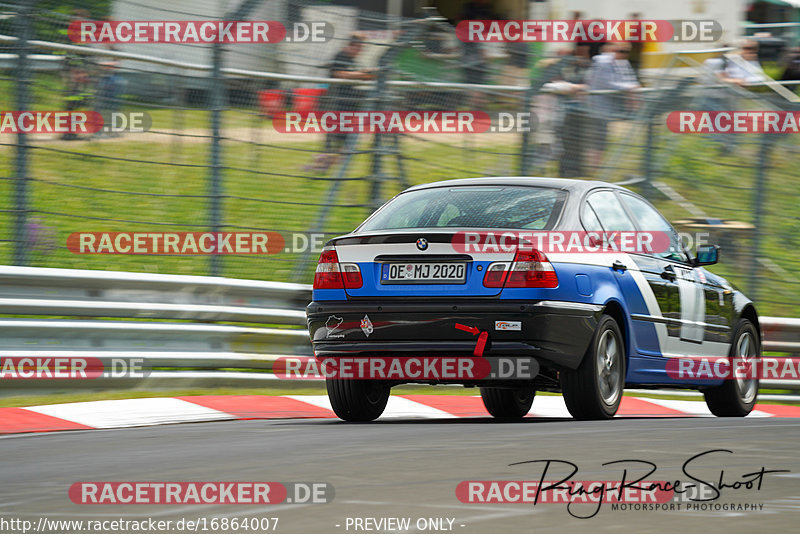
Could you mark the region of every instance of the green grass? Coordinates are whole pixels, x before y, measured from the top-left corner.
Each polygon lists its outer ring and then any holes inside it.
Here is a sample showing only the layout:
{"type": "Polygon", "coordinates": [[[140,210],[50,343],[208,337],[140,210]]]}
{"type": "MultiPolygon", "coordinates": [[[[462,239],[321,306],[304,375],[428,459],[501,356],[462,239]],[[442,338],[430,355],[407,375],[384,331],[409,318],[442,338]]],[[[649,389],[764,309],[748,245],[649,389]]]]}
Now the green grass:
{"type": "MultiPolygon", "coordinates": [[[[75,255],[64,248],[67,237],[74,232],[99,231],[201,231],[209,227],[208,148],[206,142],[189,142],[167,137],[163,143],[138,141],[132,135],[125,139],[46,143],[31,151],[29,174],[34,180],[30,186],[31,206],[37,221],[50,229],[54,246],[32,249],[32,265],[203,275],[208,273],[209,257],[193,256],[75,255]],[[91,155],[121,158],[127,161],[98,158],[91,155]]],[[[310,204],[323,204],[333,182],[300,177],[319,143],[294,141],[277,145],[255,146],[239,142],[224,143],[224,194],[232,196],[222,200],[224,230],[251,229],[278,231],[284,233],[309,231],[320,219],[322,207],[310,204]]],[[[720,155],[717,142],[702,137],[683,136],[677,140],[662,132],[663,149],[659,177],[713,217],[752,222],[751,209],[758,149],[747,136],[732,155],[720,155]],[[733,165],[750,165],[743,170],[733,165]]],[[[800,280],[796,250],[800,245],[796,162],[797,141],[781,140],[770,161],[761,254],[800,280]]],[[[483,153],[443,143],[406,143],[403,147],[406,171],[411,184],[486,173],[487,168],[497,174],[514,173],[517,158],[483,153]]],[[[270,256],[224,257],[222,261],[225,276],[283,281],[310,281],[311,269],[299,278],[292,273],[300,255],[283,253],[270,256]]],[[[357,207],[332,207],[322,227],[329,236],[350,231],[369,213],[370,180],[345,181],[332,203],[357,207]]],[[[800,312],[800,285],[756,266],[761,275],[760,313],[796,317],[800,312]]],[[[748,245],[722,251],[722,263],[711,268],[748,292],[748,272],[753,261],[748,245]]],[[[688,217],[686,210],[657,194],[652,200],[672,220],[688,217]]],[[[355,155],[347,177],[370,177],[370,155],[355,155]]],[[[14,197],[11,180],[0,180],[0,210],[11,209],[14,197]]],[[[13,176],[14,147],[0,147],[2,176],[13,176]]],[[[0,239],[12,239],[12,213],[0,211],[0,239]]],[[[621,163],[617,179],[637,171],[639,155],[621,163]]],[[[11,262],[11,243],[0,241],[0,263],[11,262]]],[[[388,180],[382,191],[385,198],[401,190],[397,180],[388,180]]],[[[397,172],[395,159],[387,157],[386,172],[391,176],[397,172]]],[[[514,152],[516,148],[492,146],[485,149],[514,152]]]]}
{"type": "MultiPolygon", "coordinates": [[[[796,155],[800,146],[794,137],[779,139],[771,152],[767,168],[762,236],[758,243],[758,257],[771,260],[784,270],[786,274],[771,272],[756,262],[755,240],[740,236],[738,242],[723,247],[720,264],[709,269],[726,277],[755,300],[762,315],[797,316],[800,312],[800,269],[797,252],[800,241],[797,231],[800,225],[796,210],[800,197],[797,188],[798,172],[796,155]],[[754,296],[748,273],[754,268],[759,274],[759,292],[754,296]]],[[[710,216],[747,223],[753,223],[754,195],[759,146],[757,136],[744,135],[730,154],[720,154],[718,143],[704,137],[688,136],[673,148],[667,162],[662,179],[710,216]],[[736,165],[751,165],[751,168],[740,169],[736,165]]],[[[686,218],[688,213],[675,204],[661,197],[655,197],[655,203],[670,220],[686,218]]]]}
{"type": "MultiPolygon", "coordinates": [[[[55,248],[34,252],[32,265],[187,274],[208,274],[208,258],[200,256],[171,256],[75,255],[64,248],[67,238],[73,232],[102,231],[202,231],[209,227],[208,168],[193,166],[208,164],[208,148],[205,143],[187,142],[173,144],[136,141],[132,135],[130,140],[104,140],[52,143],[31,151],[30,175],[35,179],[30,188],[31,206],[38,221],[52,229],[55,248]],[[90,155],[102,155],[126,160],[96,158],[90,155]],[[145,195],[124,194],[120,192],[149,193],[145,195]]],[[[331,181],[295,177],[305,173],[302,168],[312,159],[313,153],[295,150],[319,148],[316,143],[295,143],[273,147],[255,147],[241,143],[227,143],[224,148],[224,164],[241,170],[224,170],[224,194],[239,198],[224,198],[222,205],[226,230],[247,229],[270,230],[286,233],[308,231],[319,218],[321,207],[312,204],[325,203],[331,181]]],[[[333,203],[361,207],[336,207],[330,210],[324,229],[327,234],[345,233],[355,227],[372,210],[367,206],[370,184],[366,179],[345,181],[333,203]]],[[[282,254],[266,257],[226,257],[223,261],[226,276],[288,281],[299,255],[282,254]]],[[[453,173],[440,169],[430,169],[419,161],[407,161],[406,165],[414,183],[454,177],[453,173]]],[[[460,148],[435,145],[422,147],[413,154],[424,162],[439,159],[453,161],[459,156],[460,148]]],[[[354,156],[348,176],[369,176],[371,159],[366,153],[354,156]]],[[[1,180],[0,185],[0,209],[11,209],[13,198],[10,180],[1,180]]],[[[12,173],[13,147],[0,147],[6,177],[12,173]]],[[[6,239],[10,238],[11,214],[0,212],[0,226],[6,239]]],[[[0,261],[9,262],[11,243],[0,243],[0,261]]],[[[385,185],[384,195],[399,192],[399,184],[395,181],[385,185]]]]}

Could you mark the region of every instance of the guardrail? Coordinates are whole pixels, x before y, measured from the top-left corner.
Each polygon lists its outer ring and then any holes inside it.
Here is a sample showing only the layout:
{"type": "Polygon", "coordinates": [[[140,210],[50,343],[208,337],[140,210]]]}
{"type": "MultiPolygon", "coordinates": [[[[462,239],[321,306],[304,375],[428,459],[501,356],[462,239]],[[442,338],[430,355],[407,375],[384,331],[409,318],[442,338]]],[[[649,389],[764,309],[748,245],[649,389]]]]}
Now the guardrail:
{"type": "MultiPolygon", "coordinates": [[[[763,334],[762,352],[785,353],[800,357],[800,319],[764,316],[759,319],[763,334]]],[[[762,389],[775,389],[800,390],[800,380],[762,380],[760,384],[762,389]]]]}
{"type": "MultiPolygon", "coordinates": [[[[105,364],[116,359],[143,358],[146,368],[154,368],[147,380],[163,383],[189,385],[228,385],[259,384],[276,378],[269,372],[275,359],[281,356],[311,356],[312,352],[305,324],[304,308],[311,298],[310,285],[210,277],[85,270],[0,266],[0,315],[43,316],[49,318],[0,318],[0,357],[95,357],[105,364]]],[[[800,319],[761,316],[765,352],[800,354],[800,319]]],[[[59,387],[115,387],[136,385],[139,379],[59,380],[59,387]]],[[[2,381],[0,394],[35,387],[53,387],[52,380],[2,381]]],[[[800,381],[761,381],[762,388],[800,390],[800,381]]]]}
{"type": "MultiPolygon", "coordinates": [[[[312,299],[310,285],[208,277],[85,270],[0,266],[0,315],[43,316],[48,318],[0,318],[0,357],[94,357],[106,364],[117,359],[141,358],[146,368],[159,368],[149,374],[148,380],[161,382],[182,379],[182,384],[191,385],[204,380],[222,384],[251,380],[257,383],[275,376],[263,372],[271,369],[272,363],[279,355],[310,356],[312,352],[305,324],[304,306],[312,299]]],[[[100,380],[59,380],[59,387],[111,387],[136,385],[137,379],[108,379],[100,380]]],[[[0,390],[4,392],[33,387],[54,387],[52,380],[4,381],[0,390]]]]}

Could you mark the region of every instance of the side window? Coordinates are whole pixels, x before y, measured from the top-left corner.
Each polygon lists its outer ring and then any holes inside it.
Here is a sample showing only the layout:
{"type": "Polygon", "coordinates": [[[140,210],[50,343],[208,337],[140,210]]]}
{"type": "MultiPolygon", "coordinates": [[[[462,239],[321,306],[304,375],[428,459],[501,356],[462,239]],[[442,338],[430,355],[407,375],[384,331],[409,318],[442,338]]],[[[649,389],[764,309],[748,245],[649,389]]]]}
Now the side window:
{"type": "Polygon", "coordinates": [[[581,221],[586,231],[591,232],[602,232],[603,228],[594,211],[588,203],[583,204],[581,215],[581,221]]]}
{"type": "Polygon", "coordinates": [[[637,229],[626,213],[616,196],[612,191],[600,191],[589,195],[587,202],[596,214],[602,226],[605,231],[633,231],[637,229]]]}
{"type": "Polygon", "coordinates": [[[641,231],[664,232],[669,236],[670,242],[669,250],[662,252],[656,253],[653,255],[663,258],[675,261],[685,262],[687,259],[683,251],[681,244],[680,236],[659,212],[644,200],[628,194],[621,194],[623,202],[632,214],[641,231]]]}

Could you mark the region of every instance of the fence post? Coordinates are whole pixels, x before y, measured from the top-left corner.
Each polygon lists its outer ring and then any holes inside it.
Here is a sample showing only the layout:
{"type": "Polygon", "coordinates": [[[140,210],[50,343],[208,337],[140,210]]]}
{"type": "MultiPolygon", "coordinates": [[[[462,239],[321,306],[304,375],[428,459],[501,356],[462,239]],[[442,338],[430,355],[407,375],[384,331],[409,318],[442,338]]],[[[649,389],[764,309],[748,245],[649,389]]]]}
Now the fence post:
{"type": "MultiPolygon", "coordinates": [[[[222,199],[221,152],[221,118],[224,101],[224,91],[221,67],[223,50],[221,43],[213,43],[212,48],[212,66],[210,100],[211,108],[211,128],[210,171],[210,184],[209,192],[210,198],[209,215],[211,232],[221,232],[221,203],[222,199]]],[[[222,257],[218,254],[210,254],[209,275],[218,276],[222,275],[222,257]]]]}
{"type": "MultiPolygon", "coordinates": [[[[27,237],[27,221],[29,208],[28,173],[28,147],[26,134],[21,130],[17,135],[14,192],[14,208],[15,212],[14,227],[14,251],[13,264],[23,266],[28,265],[29,261],[27,237]]],[[[31,36],[31,10],[35,0],[24,0],[21,4],[18,14],[16,27],[18,39],[16,49],[17,54],[16,77],[16,109],[21,111],[30,109],[30,70],[28,58],[28,41],[31,36]]]]}
{"type": "Polygon", "coordinates": [[[755,185],[756,189],[752,207],[753,215],[753,242],[750,248],[753,260],[750,264],[748,292],[751,299],[757,299],[759,288],[759,271],[757,261],[761,253],[761,243],[764,233],[762,228],[764,216],[764,204],[768,179],[767,168],[770,150],[774,142],[771,134],[762,134],[759,149],[758,162],[756,166],[755,185]]]}
{"type": "MultiPolygon", "coordinates": [[[[530,140],[531,132],[526,130],[522,132],[521,138],[519,172],[520,176],[527,176],[530,171],[532,156],[530,146],[530,140]]],[[[524,92],[522,108],[523,113],[531,111],[533,99],[539,88],[535,88],[536,82],[530,78],[528,80],[529,88],[524,92]]],[[[526,65],[532,60],[532,56],[526,48],[526,65]]],[[[536,126],[538,129],[538,116],[536,126]]],[[[529,64],[528,69],[533,68],[529,64]]]]}
{"type": "Polygon", "coordinates": [[[652,199],[653,194],[653,159],[655,140],[654,124],[655,116],[647,113],[646,120],[646,141],[643,158],[643,175],[644,179],[643,190],[644,196],[649,199],[652,199]]]}
{"type": "MultiPolygon", "coordinates": [[[[210,181],[209,188],[210,203],[209,208],[210,227],[212,232],[220,232],[222,228],[222,207],[223,189],[222,178],[221,129],[222,113],[225,103],[225,90],[224,79],[221,72],[223,60],[223,45],[216,41],[212,46],[212,63],[210,96],[211,112],[210,181]]],[[[222,16],[222,20],[234,21],[243,20],[264,0],[244,0],[235,11],[229,12],[222,16]]],[[[218,254],[211,254],[209,262],[209,275],[214,276],[221,276],[223,270],[222,257],[218,254]]]]}
{"type": "MultiPolygon", "coordinates": [[[[383,183],[386,179],[383,166],[383,157],[386,152],[382,133],[376,131],[374,138],[370,180],[371,182],[370,203],[369,214],[382,205],[382,189],[383,183]]],[[[374,111],[383,111],[385,107],[383,103],[387,95],[387,87],[386,83],[387,79],[386,71],[388,67],[386,63],[386,55],[383,55],[378,62],[378,71],[376,77],[376,81],[374,107],[374,111]]]]}

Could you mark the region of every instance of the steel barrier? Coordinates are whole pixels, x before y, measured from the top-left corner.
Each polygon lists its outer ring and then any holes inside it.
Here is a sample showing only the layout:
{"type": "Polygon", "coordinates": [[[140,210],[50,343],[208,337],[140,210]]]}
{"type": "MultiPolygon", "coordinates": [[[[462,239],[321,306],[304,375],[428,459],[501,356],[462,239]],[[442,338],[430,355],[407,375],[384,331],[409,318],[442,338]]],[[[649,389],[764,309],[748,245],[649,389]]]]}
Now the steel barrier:
{"type": "MultiPolygon", "coordinates": [[[[94,357],[106,364],[114,360],[141,358],[147,368],[153,369],[149,380],[162,385],[196,379],[204,383],[259,384],[275,378],[270,372],[274,360],[281,356],[311,356],[312,352],[305,324],[304,306],[312,299],[310,285],[210,277],[85,270],[0,266],[0,315],[17,315],[0,319],[0,357],[94,357]]],[[[764,352],[800,355],[800,318],[760,317],[764,352]]],[[[53,380],[5,380],[0,387],[0,393],[40,386],[52,387],[53,380]]],[[[94,381],[73,381],[64,387],[107,387],[136,384],[136,380],[111,378],[94,381]]],[[[797,390],[800,380],[761,381],[762,388],[797,390]]]]}

